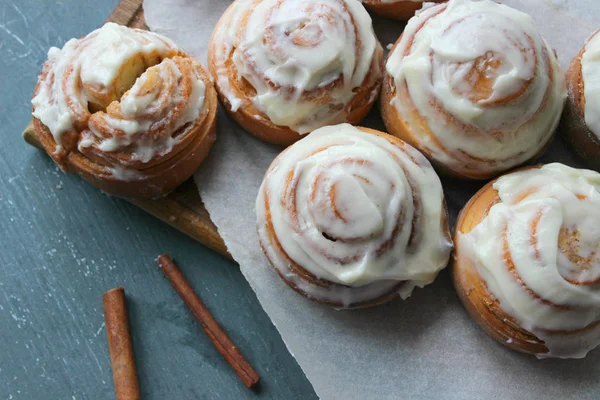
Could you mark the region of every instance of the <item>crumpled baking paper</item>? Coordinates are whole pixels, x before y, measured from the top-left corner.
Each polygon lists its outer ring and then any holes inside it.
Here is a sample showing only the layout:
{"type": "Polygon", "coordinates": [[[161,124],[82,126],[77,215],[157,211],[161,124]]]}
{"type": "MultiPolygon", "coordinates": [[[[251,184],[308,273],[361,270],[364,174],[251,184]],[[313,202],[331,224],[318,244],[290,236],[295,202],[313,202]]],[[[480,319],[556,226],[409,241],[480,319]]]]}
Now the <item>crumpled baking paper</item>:
{"type": "MultiPolygon", "coordinates": [[[[264,174],[272,159],[283,149],[260,142],[245,132],[220,109],[218,117],[218,139],[208,158],[195,176],[204,203],[232,255],[240,265],[242,271],[285,342],[321,398],[332,399],[600,399],[600,350],[592,351],[584,360],[540,360],[508,350],[494,341],[469,317],[457,298],[447,271],[443,271],[434,284],[414,291],[412,298],[367,310],[355,311],[338,311],[311,302],[292,291],[270,270],[260,249],[255,231],[254,200],[264,174]]],[[[566,67],[591,32],[600,27],[600,5],[598,0],[506,0],[502,2],[532,14],[543,36],[556,49],[562,66],[566,67]]],[[[152,30],[167,35],[196,56],[206,65],[207,44],[216,22],[230,3],[223,0],[144,0],[146,21],[152,30]]],[[[460,209],[482,184],[443,179],[452,222],[460,209]]],[[[373,17],[375,30],[384,47],[396,41],[403,28],[403,23],[373,17]]],[[[558,137],[540,161],[544,162],[559,161],[575,167],[584,167],[558,137]]],[[[385,131],[376,106],[364,125],[385,131]]]]}

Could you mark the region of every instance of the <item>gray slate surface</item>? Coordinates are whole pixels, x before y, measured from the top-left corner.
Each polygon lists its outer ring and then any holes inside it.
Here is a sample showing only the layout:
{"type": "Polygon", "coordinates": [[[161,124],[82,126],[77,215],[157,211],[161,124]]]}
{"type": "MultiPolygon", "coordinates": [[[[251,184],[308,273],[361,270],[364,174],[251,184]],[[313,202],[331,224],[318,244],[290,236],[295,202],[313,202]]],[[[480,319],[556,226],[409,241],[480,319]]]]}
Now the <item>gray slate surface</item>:
{"type": "Polygon", "coordinates": [[[97,1],[87,0],[42,1],[38,0],[1,0],[0,6],[0,122],[2,137],[0,158],[0,399],[109,399],[114,397],[101,300],[102,293],[116,286],[125,286],[128,295],[135,350],[143,399],[238,399],[249,398],[306,399],[315,397],[314,392],[236,266],[199,244],[127,203],[104,195],[76,177],[63,175],[49,159],[23,142],[20,133],[30,119],[30,100],[37,75],[51,45],[60,46],[71,37],[80,37],[101,24],[118,0],[97,1]],[[211,344],[154,264],[154,259],[161,251],[170,253],[217,318],[263,377],[263,383],[259,394],[247,391],[211,344]]]}

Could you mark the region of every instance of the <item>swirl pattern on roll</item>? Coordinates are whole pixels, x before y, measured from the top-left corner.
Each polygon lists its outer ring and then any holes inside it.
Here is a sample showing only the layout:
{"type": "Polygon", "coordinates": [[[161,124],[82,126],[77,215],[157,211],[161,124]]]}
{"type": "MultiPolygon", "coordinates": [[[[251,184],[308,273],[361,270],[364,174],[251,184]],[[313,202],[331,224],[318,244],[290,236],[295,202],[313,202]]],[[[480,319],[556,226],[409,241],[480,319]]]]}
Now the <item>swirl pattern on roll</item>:
{"type": "Polygon", "coordinates": [[[170,59],[165,59],[159,64],[149,68],[136,81],[133,87],[122,96],[119,102],[114,102],[109,105],[106,112],[99,111],[90,116],[88,123],[90,129],[82,132],[82,138],[79,142],[79,150],[85,153],[90,146],[107,157],[118,154],[118,150],[127,149],[125,155],[130,161],[148,163],[157,154],[167,154],[181,138],[173,135],[179,128],[196,119],[202,107],[205,90],[203,81],[206,77],[198,62],[192,59],[177,56],[170,59]]]}
{"type": "Polygon", "coordinates": [[[236,0],[226,12],[216,29],[211,40],[216,45],[214,52],[209,52],[209,60],[214,57],[216,86],[227,101],[232,112],[250,107],[258,111],[257,119],[270,120],[275,125],[287,127],[302,135],[326,124],[344,122],[347,114],[365,102],[373,102],[377,96],[382,73],[382,49],[373,32],[370,17],[357,0],[236,0]]]}
{"type": "Polygon", "coordinates": [[[526,170],[500,177],[493,186],[499,197],[486,216],[471,232],[457,235],[457,248],[473,262],[487,289],[513,323],[531,333],[544,342],[549,352],[537,355],[543,357],[582,358],[600,342],[600,174],[586,170],[579,170],[560,164],[551,164],[526,170]]]}
{"type": "MultiPolygon", "coordinates": [[[[214,140],[214,123],[216,108],[216,94],[208,76],[198,61],[166,38],[154,33],[110,23],[80,39],[70,39],[62,49],[54,48],[50,50],[32,100],[34,121],[44,147],[64,170],[77,172],[96,181],[107,179],[118,181],[156,179],[166,182],[170,179],[163,170],[171,170],[175,180],[185,179],[197,166],[214,140]],[[177,170],[183,164],[188,164],[183,169],[177,170]]],[[[148,194],[153,197],[162,191],[150,189],[148,194]]]]}
{"type": "Polygon", "coordinates": [[[426,9],[411,20],[386,62],[387,76],[385,85],[389,85],[391,109],[384,117],[391,133],[397,134],[393,121],[399,120],[411,136],[409,142],[424,152],[430,159],[456,173],[469,178],[488,178],[528,160],[539,154],[549,142],[558,124],[566,96],[564,78],[553,51],[538,33],[530,16],[507,6],[490,1],[452,0],[447,3],[426,9]]]}
{"type": "Polygon", "coordinates": [[[266,174],[257,199],[256,208],[260,243],[271,265],[291,287],[316,300],[342,307],[352,307],[397,296],[408,297],[416,286],[422,287],[432,282],[448,261],[451,248],[442,188],[438,177],[428,161],[416,150],[394,137],[345,124],[318,129],[283,152],[273,163],[266,174]]]}

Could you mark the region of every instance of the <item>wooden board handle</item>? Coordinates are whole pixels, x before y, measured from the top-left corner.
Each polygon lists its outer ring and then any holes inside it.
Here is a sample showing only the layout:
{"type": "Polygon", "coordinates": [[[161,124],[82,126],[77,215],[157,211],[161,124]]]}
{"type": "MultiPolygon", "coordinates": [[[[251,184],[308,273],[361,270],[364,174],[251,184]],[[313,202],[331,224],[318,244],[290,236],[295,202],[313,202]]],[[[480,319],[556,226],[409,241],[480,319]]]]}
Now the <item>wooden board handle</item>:
{"type": "MultiPolygon", "coordinates": [[[[126,200],[173,227],[229,259],[233,260],[217,230],[203,204],[193,180],[190,179],[168,196],[160,199],[151,200],[145,199],[126,199],[126,200]]],[[[31,122],[22,133],[24,140],[29,144],[39,149],[43,148],[31,122]]]]}
{"type": "Polygon", "coordinates": [[[34,129],[33,122],[30,122],[25,129],[22,134],[24,140],[30,145],[43,150],[43,148],[34,129]]]}

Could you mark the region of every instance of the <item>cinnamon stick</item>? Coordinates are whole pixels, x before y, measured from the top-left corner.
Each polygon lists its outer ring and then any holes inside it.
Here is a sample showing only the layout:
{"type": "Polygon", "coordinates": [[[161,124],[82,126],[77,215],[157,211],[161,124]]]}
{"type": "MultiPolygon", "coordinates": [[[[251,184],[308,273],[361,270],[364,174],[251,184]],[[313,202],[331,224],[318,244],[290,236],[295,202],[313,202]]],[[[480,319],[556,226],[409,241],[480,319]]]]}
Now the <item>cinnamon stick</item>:
{"type": "Polygon", "coordinates": [[[156,261],[164,274],[184,302],[198,321],[214,345],[237,374],[246,387],[250,388],[257,384],[260,378],[256,372],[223,330],[202,301],[190,285],[182,273],[169,255],[165,254],[158,257],[156,261]]]}
{"type": "Polygon", "coordinates": [[[105,293],[102,298],[103,302],[109,350],[116,396],[116,400],[140,400],[140,395],[132,343],[128,321],[128,314],[126,306],[125,292],[121,286],[105,293]]]}

